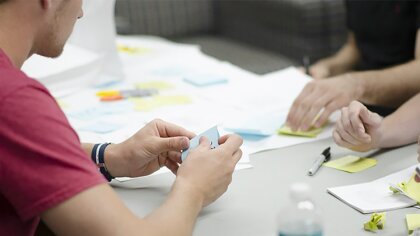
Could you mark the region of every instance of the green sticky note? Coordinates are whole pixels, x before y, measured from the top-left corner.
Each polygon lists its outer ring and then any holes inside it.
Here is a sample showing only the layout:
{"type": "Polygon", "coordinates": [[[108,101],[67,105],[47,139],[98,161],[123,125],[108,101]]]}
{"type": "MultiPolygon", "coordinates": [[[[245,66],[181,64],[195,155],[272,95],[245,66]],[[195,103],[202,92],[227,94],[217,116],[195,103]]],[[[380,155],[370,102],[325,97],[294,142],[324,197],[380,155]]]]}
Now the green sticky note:
{"type": "Polygon", "coordinates": [[[407,227],[410,235],[411,234],[412,234],[414,230],[420,228],[420,214],[407,214],[406,217],[407,227]]]}
{"type": "Polygon", "coordinates": [[[175,87],[171,84],[167,82],[163,81],[152,81],[148,82],[144,82],[135,84],[135,87],[138,89],[154,89],[161,90],[174,88],[175,87]]]}
{"type": "Polygon", "coordinates": [[[374,232],[378,230],[382,230],[384,228],[386,219],[386,214],[385,212],[383,213],[374,213],[372,214],[370,219],[368,222],[364,223],[364,228],[366,231],[370,231],[374,232]]]}
{"type": "Polygon", "coordinates": [[[355,156],[349,155],[335,160],[324,163],[323,165],[327,167],[333,168],[351,173],[354,173],[359,172],[374,166],[377,164],[377,160],[370,158],[363,158],[355,156]]]}
{"type": "Polygon", "coordinates": [[[317,137],[321,132],[322,132],[323,128],[311,128],[310,130],[306,131],[292,131],[292,129],[291,128],[287,126],[284,126],[278,130],[278,134],[287,135],[304,137],[313,138],[317,137]]]}

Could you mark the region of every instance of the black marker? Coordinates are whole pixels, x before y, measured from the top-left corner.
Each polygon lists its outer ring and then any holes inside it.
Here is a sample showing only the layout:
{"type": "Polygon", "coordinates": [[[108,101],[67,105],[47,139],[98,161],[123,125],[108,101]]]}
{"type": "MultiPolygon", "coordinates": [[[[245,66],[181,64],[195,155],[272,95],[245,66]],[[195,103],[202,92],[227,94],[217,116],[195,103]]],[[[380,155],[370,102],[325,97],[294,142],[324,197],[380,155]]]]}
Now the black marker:
{"type": "Polygon", "coordinates": [[[305,73],[310,76],[310,57],[308,56],[304,56],[302,60],[303,66],[305,70],[305,73]]]}

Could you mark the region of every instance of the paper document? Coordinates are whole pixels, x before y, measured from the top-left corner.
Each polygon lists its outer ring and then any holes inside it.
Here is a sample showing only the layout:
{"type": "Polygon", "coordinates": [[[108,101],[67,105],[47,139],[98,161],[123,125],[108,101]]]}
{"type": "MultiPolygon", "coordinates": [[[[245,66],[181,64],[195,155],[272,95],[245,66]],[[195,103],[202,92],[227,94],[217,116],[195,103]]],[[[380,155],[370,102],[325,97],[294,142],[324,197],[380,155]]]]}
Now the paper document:
{"type": "Polygon", "coordinates": [[[362,213],[368,213],[388,211],[398,209],[414,206],[418,202],[400,194],[394,194],[389,188],[389,183],[399,183],[410,178],[414,172],[416,165],[403,170],[376,180],[370,182],[352,185],[338,187],[328,188],[327,191],[340,200],[362,213]]]}

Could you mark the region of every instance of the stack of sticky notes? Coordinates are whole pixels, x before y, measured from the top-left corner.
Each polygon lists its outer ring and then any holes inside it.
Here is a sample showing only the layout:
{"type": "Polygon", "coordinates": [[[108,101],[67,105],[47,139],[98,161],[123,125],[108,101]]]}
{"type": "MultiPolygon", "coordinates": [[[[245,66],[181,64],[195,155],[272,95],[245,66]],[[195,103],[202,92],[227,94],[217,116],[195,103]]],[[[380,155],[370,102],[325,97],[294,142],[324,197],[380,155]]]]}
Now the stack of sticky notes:
{"type": "Polygon", "coordinates": [[[377,163],[376,159],[368,158],[364,158],[350,155],[341,158],[324,163],[323,165],[327,167],[333,168],[347,172],[352,173],[354,173],[362,171],[372,167],[376,165],[377,163]]]}
{"type": "Polygon", "coordinates": [[[284,126],[278,130],[278,134],[287,135],[298,136],[303,137],[314,138],[316,137],[322,132],[323,128],[314,128],[314,127],[307,131],[303,131],[297,130],[299,131],[293,131],[290,127],[286,126],[284,126]]]}

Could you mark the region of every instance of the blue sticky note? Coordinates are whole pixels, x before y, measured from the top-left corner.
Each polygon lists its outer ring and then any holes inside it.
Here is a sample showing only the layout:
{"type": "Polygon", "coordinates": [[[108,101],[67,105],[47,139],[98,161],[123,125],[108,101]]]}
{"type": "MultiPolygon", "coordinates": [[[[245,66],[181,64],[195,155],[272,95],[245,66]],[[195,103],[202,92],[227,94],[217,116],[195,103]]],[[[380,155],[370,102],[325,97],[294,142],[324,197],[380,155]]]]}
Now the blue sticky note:
{"type": "Polygon", "coordinates": [[[184,78],[184,81],[189,83],[195,86],[201,87],[213,85],[217,84],[226,83],[228,82],[228,79],[222,76],[214,75],[189,75],[184,78]]]}
{"type": "Polygon", "coordinates": [[[286,119],[284,115],[280,114],[265,114],[263,115],[258,115],[250,118],[243,121],[239,121],[234,125],[225,127],[226,130],[242,135],[266,136],[270,136],[276,133],[276,132],[284,123],[286,119]]]}
{"type": "Polygon", "coordinates": [[[124,100],[125,101],[120,101],[109,103],[100,104],[96,106],[87,108],[87,109],[67,113],[70,117],[81,120],[91,120],[96,119],[102,117],[106,115],[111,115],[125,113],[134,111],[134,105],[132,102],[124,100]]]}
{"type": "Polygon", "coordinates": [[[123,127],[123,126],[119,124],[115,124],[106,122],[104,122],[98,121],[100,122],[95,122],[80,128],[81,131],[85,131],[103,134],[109,133],[117,130],[123,127]]]}
{"type": "Polygon", "coordinates": [[[181,159],[184,161],[188,155],[189,151],[195,148],[199,145],[199,141],[202,136],[207,137],[211,143],[211,148],[213,149],[218,147],[219,145],[218,140],[219,142],[220,135],[218,131],[217,126],[216,126],[212,128],[199,135],[198,135],[191,140],[190,141],[190,147],[187,149],[183,150],[181,159]]]}

